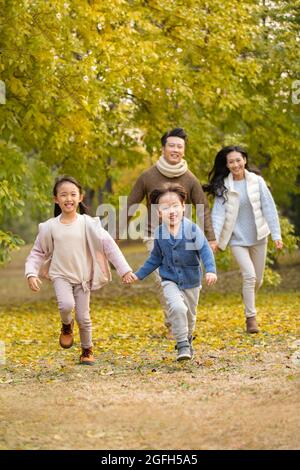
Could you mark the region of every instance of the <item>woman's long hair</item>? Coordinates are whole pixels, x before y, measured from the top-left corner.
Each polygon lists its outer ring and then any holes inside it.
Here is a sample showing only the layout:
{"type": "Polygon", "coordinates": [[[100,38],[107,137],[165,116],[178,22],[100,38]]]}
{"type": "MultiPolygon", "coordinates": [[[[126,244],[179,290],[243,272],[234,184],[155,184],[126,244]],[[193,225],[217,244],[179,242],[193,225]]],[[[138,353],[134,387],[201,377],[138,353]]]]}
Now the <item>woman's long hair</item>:
{"type": "MultiPolygon", "coordinates": [[[[53,188],[53,194],[56,198],[57,196],[58,188],[62,183],[67,182],[74,184],[79,190],[80,195],[84,194],[83,193],[83,190],[81,185],[76,179],[71,176],[66,175],[62,175],[64,176],[57,177],[53,188]]],[[[89,214],[89,210],[87,206],[82,202],[79,203],[79,208],[80,214],[89,214]]],[[[61,209],[57,203],[55,203],[54,210],[54,217],[56,217],[62,213],[61,209]]]]}
{"type": "Polygon", "coordinates": [[[223,197],[225,203],[226,198],[227,189],[224,184],[224,179],[229,175],[230,171],[227,167],[227,155],[232,152],[237,152],[241,154],[246,159],[246,163],[245,168],[249,171],[253,172],[258,173],[257,171],[249,168],[248,163],[248,156],[246,152],[242,147],[238,146],[226,146],[221,149],[217,154],[215,158],[214,165],[212,169],[209,174],[209,183],[204,185],[203,186],[204,191],[213,196],[223,197]]]}

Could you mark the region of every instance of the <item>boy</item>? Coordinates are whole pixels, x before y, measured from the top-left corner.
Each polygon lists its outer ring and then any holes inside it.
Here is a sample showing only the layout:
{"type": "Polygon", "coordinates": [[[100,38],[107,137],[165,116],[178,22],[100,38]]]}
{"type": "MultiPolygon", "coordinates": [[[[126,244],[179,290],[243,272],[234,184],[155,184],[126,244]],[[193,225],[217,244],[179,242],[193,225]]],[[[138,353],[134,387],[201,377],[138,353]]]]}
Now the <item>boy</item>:
{"type": "Polygon", "coordinates": [[[173,335],[176,341],[177,355],[177,361],[193,359],[192,335],[195,328],[197,307],[201,286],[202,271],[200,265],[201,260],[206,271],[205,279],[208,285],[213,285],[217,280],[214,256],[207,240],[200,228],[194,223],[184,217],[186,194],[185,188],[178,184],[169,183],[150,193],[151,204],[156,204],[162,224],[154,232],[154,247],[149,257],[144,264],[134,275],[136,280],[142,280],[158,268],[162,283],[163,292],[169,312],[169,317],[173,335]]]}

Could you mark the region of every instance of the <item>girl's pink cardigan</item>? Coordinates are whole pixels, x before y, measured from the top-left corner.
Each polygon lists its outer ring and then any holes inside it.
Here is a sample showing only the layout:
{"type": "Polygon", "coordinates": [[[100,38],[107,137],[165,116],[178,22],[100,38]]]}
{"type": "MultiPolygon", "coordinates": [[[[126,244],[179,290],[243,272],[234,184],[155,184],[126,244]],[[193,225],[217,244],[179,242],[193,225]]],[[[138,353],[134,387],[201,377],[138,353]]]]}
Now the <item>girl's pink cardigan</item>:
{"type": "MultiPolygon", "coordinates": [[[[102,228],[101,223],[98,217],[94,218],[84,214],[86,231],[87,242],[92,256],[93,264],[92,273],[91,290],[95,290],[100,288],[111,280],[111,275],[108,260],[113,264],[117,272],[121,277],[132,270],[118,246],[108,232],[102,228]]],[[[35,276],[47,277],[53,251],[53,241],[51,233],[53,222],[56,218],[52,218],[43,223],[39,224],[39,232],[32,249],[26,260],[25,269],[25,273],[26,277],[35,276]]],[[[66,251],[68,248],[66,241],[66,251]]]]}

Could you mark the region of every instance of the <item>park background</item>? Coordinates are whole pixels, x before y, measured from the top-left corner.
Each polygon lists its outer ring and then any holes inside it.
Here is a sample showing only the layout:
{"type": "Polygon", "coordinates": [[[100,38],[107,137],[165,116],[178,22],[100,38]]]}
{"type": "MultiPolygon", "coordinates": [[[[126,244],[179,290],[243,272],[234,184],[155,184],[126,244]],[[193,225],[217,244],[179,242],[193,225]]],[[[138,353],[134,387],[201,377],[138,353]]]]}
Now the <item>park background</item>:
{"type": "MultiPolygon", "coordinates": [[[[299,331],[299,254],[297,249],[299,232],[300,76],[300,1],[245,1],[163,0],[57,1],[1,0],[0,69],[1,73],[0,116],[0,340],[2,344],[0,449],[98,448],[191,449],[299,448],[299,331]],[[189,136],[186,157],[190,168],[202,183],[206,182],[216,153],[223,145],[238,144],[247,147],[252,165],[260,170],[272,191],[280,214],[285,251],[277,258],[270,243],[265,284],[258,297],[258,317],[262,333],[250,337],[245,334],[240,278],[228,252],[218,257],[219,281],[216,287],[203,290],[199,306],[196,336],[196,359],[190,364],[174,364],[174,346],[165,335],[160,307],[151,279],[130,287],[122,286],[115,273],[113,283],[94,295],[91,305],[97,366],[84,369],[76,364],[80,351],[77,334],[75,347],[68,351],[60,350],[58,344],[60,321],[51,287],[44,282],[41,294],[35,295],[28,290],[23,274],[24,262],[37,231],[37,223],[51,217],[53,209],[51,194],[55,176],[67,173],[77,178],[86,188],[86,199],[94,211],[103,202],[113,204],[117,209],[119,195],[127,195],[139,174],[154,164],[160,154],[160,138],[166,129],[182,126],[189,136]]],[[[142,244],[137,241],[120,244],[134,270],[144,261],[146,252],[142,244]]]]}

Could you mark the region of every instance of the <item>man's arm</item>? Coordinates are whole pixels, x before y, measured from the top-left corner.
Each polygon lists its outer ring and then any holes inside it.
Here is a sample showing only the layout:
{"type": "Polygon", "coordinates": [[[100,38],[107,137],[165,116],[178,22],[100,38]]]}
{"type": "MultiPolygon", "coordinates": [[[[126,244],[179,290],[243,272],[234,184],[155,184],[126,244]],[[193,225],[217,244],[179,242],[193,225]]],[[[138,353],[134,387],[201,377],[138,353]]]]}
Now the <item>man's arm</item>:
{"type": "Polygon", "coordinates": [[[195,206],[197,210],[197,216],[199,221],[202,226],[203,222],[203,215],[204,217],[204,232],[206,237],[209,242],[216,242],[216,238],[214,233],[211,216],[210,210],[207,198],[205,194],[199,181],[195,178],[191,193],[191,201],[195,206]]]}
{"type": "Polygon", "coordinates": [[[127,199],[127,207],[122,209],[122,211],[118,226],[116,232],[116,238],[119,239],[121,234],[122,236],[125,228],[127,233],[128,227],[130,219],[132,218],[133,214],[129,215],[130,209],[132,205],[141,203],[146,195],[146,191],[144,183],[144,179],[143,174],[138,177],[127,199]],[[125,227],[121,227],[122,230],[120,230],[120,219],[122,221],[126,221],[126,227],[125,227]],[[126,214],[123,212],[126,211],[126,214]]]}

